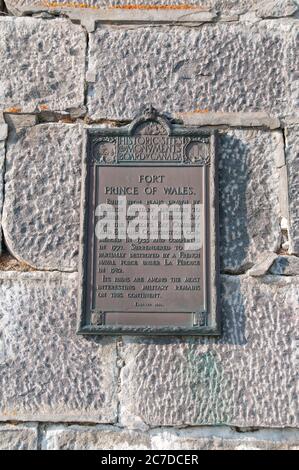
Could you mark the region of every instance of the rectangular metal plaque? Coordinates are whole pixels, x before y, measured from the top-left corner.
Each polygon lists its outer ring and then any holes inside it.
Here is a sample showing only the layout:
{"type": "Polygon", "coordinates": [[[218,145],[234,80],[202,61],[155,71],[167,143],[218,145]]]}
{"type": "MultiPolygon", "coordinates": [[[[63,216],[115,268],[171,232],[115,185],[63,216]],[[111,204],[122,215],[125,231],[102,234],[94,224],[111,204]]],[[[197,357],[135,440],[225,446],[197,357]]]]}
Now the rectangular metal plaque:
{"type": "Polygon", "coordinates": [[[215,135],[195,128],[185,128],[174,124],[151,108],[126,127],[112,129],[88,128],[83,166],[81,241],[81,264],[79,296],[79,334],[117,334],[186,335],[219,334],[218,301],[217,204],[217,176],[215,150],[215,135]]]}

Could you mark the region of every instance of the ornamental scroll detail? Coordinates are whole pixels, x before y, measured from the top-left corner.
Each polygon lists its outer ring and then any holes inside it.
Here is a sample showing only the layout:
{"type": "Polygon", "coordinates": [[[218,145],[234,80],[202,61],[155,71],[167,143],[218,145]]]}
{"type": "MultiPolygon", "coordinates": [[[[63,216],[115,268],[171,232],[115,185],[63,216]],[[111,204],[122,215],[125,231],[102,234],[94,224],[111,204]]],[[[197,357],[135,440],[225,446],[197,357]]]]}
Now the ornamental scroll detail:
{"type": "Polygon", "coordinates": [[[184,161],[185,164],[190,164],[209,165],[210,161],[210,156],[208,147],[206,143],[201,139],[194,139],[187,137],[185,138],[184,161]]]}
{"type": "Polygon", "coordinates": [[[131,129],[116,136],[109,137],[105,136],[101,137],[97,136],[92,144],[91,158],[91,162],[100,165],[112,165],[124,163],[172,163],[186,165],[193,165],[202,166],[210,164],[209,139],[204,135],[195,137],[186,135],[177,135],[171,132],[171,126],[166,120],[156,117],[153,119],[142,121],[140,118],[137,123],[132,124],[131,129]]]}
{"type": "Polygon", "coordinates": [[[116,153],[117,143],[117,137],[103,137],[98,139],[94,142],[92,156],[92,163],[99,164],[115,164],[117,155],[116,153]]]}

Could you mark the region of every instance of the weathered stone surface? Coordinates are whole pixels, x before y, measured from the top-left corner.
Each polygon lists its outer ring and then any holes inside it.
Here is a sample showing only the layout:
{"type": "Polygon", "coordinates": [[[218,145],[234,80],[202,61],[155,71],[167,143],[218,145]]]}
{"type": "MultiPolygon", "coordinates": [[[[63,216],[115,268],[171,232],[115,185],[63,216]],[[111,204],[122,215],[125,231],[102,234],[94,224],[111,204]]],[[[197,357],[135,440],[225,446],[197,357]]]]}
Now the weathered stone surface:
{"type": "Polygon", "coordinates": [[[274,252],[279,248],[281,235],[280,226],[279,181],[279,174],[276,168],[276,154],[280,152],[283,147],[283,141],[281,133],[277,132],[249,131],[235,131],[227,131],[219,136],[218,154],[219,158],[219,196],[220,228],[220,246],[221,268],[230,272],[240,272],[253,265],[263,252],[274,252]]]}
{"type": "Polygon", "coordinates": [[[83,105],[84,97],[84,83],[86,39],[82,26],[73,24],[69,20],[59,19],[45,22],[43,19],[27,18],[0,17],[0,59],[1,63],[0,74],[0,109],[18,112],[33,112],[37,110],[63,110],[83,105]]]}
{"type": "Polygon", "coordinates": [[[291,116],[284,118],[286,119],[282,119],[281,123],[282,127],[286,128],[289,127],[298,126],[299,124],[299,115],[293,115],[295,116],[291,116]]]}
{"type": "Polygon", "coordinates": [[[11,135],[7,147],[7,155],[5,179],[6,188],[2,223],[7,245],[14,256],[34,267],[42,269],[76,270],[78,257],[80,189],[81,167],[81,150],[82,130],[80,125],[54,124],[42,124],[11,135]]]}
{"type": "Polygon", "coordinates": [[[224,24],[204,25],[199,29],[166,28],[108,29],[99,28],[90,36],[89,71],[96,71],[96,82],[89,85],[88,102],[89,115],[93,118],[131,119],[142,103],[151,104],[161,110],[172,112],[206,111],[217,112],[249,112],[261,111],[270,113],[275,116],[289,114],[294,110],[294,95],[296,91],[292,86],[294,65],[292,61],[296,56],[295,40],[296,34],[296,20],[289,20],[286,24],[268,20],[254,25],[224,24]]]}
{"type": "Polygon", "coordinates": [[[20,132],[22,133],[24,130],[24,128],[31,127],[35,126],[38,122],[37,115],[33,114],[6,114],[5,119],[5,120],[10,131],[16,134],[20,132]]]}
{"type": "Polygon", "coordinates": [[[38,9],[45,11],[45,10],[74,9],[79,8],[84,10],[91,8],[95,10],[105,8],[112,8],[116,9],[121,8],[132,10],[145,9],[151,9],[155,7],[162,10],[186,8],[191,6],[200,8],[205,11],[210,10],[228,13],[243,13],[251,9],[260,0],[190,0],[187,2],[183,0],[137,0],[134,3],[126,0],[87,0],[84,2],[77,0],[70,2],[66,0],[47,1],[37,0],[6,0],[7,8],[14,13],[30,12],[38,9]]]}
{"type": "Polygon", "coordinates": [[[20,425],[0,425],[0,450],[37,450],[37,426],[33,424],[24,424],[20,425]]]}
{"type": "Polygon", "coordinates": [[[66,427],[62,426],[48,426],[43,441],[43,450],[134,450],[150,449],[150,436],[145,433],[123,430],[119,428],[111,426],[95,426],[91,427],[73,426],[66,427]]]}
{"type": "Polygon", "coordinates": [[[293,15],[297,10],[298,6],[294,0],[265,0],[257,4],[256,11],[257,16],[263,18],[284,17],[293,15]]]}
{"type": "Polygon", "coordinates": [[[86,338],[76,335],[77,295],[78,278],[76,274],[44,273],[40,272],[26,273],[0,273],[0,337],[2,345],[0,368],[0,420],[62,421],[95,422],[110,423],[115,421],[117,405],[116,400],[116,387],[117,383],[115,343],[113,339],[104,339],[86,338]]]}
{"type": "Polygon", "coordinates": [[[245,427],[294,427],[298,426],[297,364],[297,350],[296,339],[298,326],[299,288],[299,277],[272,276],[256,279],[246,276],[222,276],[222,291],[221,308],[223,333],[220,338],[159,339],[139,338],[125,338],[122,353],[124,364],[121,373],[120,416],[121,424],[130,428],[146,428],[146,426],[185,425],[215,425],[224,424],[245,427]]]}
{"type": "Polygon", "coordinates": [[[278,171],[279,171],[280,186],[279,193],[281,216],[282,218],[287,220],[289,219],[288,190],[288,181],[287,168],[285,164],[284,166],[280,167],[278,171]]]}
{"type": "MultiPolygon", "coordinates": [[[[212,12],[188,5],[182,5],[169,8],[169,5],[165,7],[153,6],[144,6],[140,7],[132,4],[130,8],[119,8],[115,7],[97,8],[66,8],[59,6],[55,8],[55,13],[60,12],[72,19],[81,22],[88,32],[93,32],[96,27],[96,22],[100,23],[117,24],[152,24],[156,23],[163,24],[174,24],[201,25],[202,23],[209,22],[216,20],[217,16],[216,12],[212,12]]],[[[40,15],[50,14],[49,13],[36,13],[40,15]]],[[[239,19],[235,15],[234,20],[239,19]]]]}
{"type": "Polygon", "coordinates": [[[255,277],[259,277],[264,275],[267,274],[273,263],[277,257],[278,255],[275,253],[266,253],[261,256],[259,260],[248,272],[249,275],[255,277]]]}
{"type": "Polygon", "coordinates": [[[274,262],[269,271],[269,273],[276,275],[280,275],[291,276],[299,275],[299,258],[295,256],[279,256],[274,262]]]}
{"type": "Polygon", "coordinates": [[[163,450],[291,450],[299,445],[299,433],[294,430],[275,431],[266,430],[251,432],[238,433],[230,429],[224,427],[216,428],[204,428],[200,429],[177,431],[168,429],[151,432],[152,449],[163,450]]]}
{"type": "Polygon", "coordinates": [[[138,449],[159,450],[246,450],[254,449],[276,450],[291,450],[299,445],[299,433],[295,430],[267,430],[239,433],[223,426],[215,427],[206,427],[183,430],[165,428],[144,432],[130,431],[111,426],[95,426],[91,427],[75,426],[50,426],[46,428],[42,444],[43,450],[126,450],[138,449]]]}
{"type": "Polygon", "coordinates": [[[262,112],[234,113],[225,113],[219,112],[215,113],[211,112],[191,112],[189,113],[176,113],[175,117],[180,120],[183,120],[185,125],[198,126],[218,126],[241,127],[259,127],[272,129],[276,129],[280,127],[280,122],[278,118],[272,117],[267,113],[262,112]]]}
{"type": "Polygon", "coordinates": [[[297,126],[286,129],[286,160],[288,173],[289,197],[289,225],[290,245],[289,252],[295,254],[299,254],[299,200],[298,196],[299,192],[299,126],[297,126]]]}

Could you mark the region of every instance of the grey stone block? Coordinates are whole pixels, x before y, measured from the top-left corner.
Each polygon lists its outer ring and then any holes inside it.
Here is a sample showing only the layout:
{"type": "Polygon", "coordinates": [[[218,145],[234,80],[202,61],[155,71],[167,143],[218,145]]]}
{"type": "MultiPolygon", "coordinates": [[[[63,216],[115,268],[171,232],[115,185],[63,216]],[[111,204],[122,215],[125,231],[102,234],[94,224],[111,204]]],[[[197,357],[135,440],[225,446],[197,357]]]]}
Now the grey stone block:
{"type": "MultiPolygon", "coordinates": [[[[249,10],[257,4],[259,0],[190,0],[187,2],[183,0],[138,0],[133,3],[129,3],[125,0],[86,0],[83,4],[79,3],[77,8],[83,10],[82,15],[84,15],[86,9],[92,7],[96,14],[98,9],[117,9],[122,7],[126,8],[128,4],[131,6],[130,10],[146,9],[147,5],[150,10],[155,6],[163,11],[180,9],[181,8],[185,9],[186,5],[196,7],[206,11],[212,10],[216,12],[233,13],[243,13],[249,10]]],[[[76,3],[65,0],[57,0],[53,2],[50,1],[41,5],[41,0],[5,0],[9,10],[16,14],[35,11],[47,11],[63,10],[72,8],[76,9],[76,3]]]]}
{"type": "Polygon", "coordinates": [[[145,433],[123,430],[117,427],[109,426],[102,426],[84,427],[75,425],[70,427],[58,426],[51,426],[47,427],[45,433],[42,444],[43,450],[139,450],[150,449],[150,436],[145,433]]]}
{"type": "Polygon", "coordinates": [[[288,187],[288,181],[287,168],[285,164],[284,166],[280,167],[278,171],[279,171],[280,186],[279,193],[280,206],[281,216],[282,217],[287,221],[287,225],[288,225],[289,215],[289,208],[288,187]]]}
{"type": "Polygon", "coordinates": [[[111,426],[98,426],[88,427],[87,426],[50,426],[46,428],[42,444],[43,450],[129,450],[135,449],[144,450],[246,450],[254,449],[269,450],[288,450],[299,445],[299,432],[294,430],[265,430],[239,433],[224,426],[214,427],[206,427],[182,430],[169,428],[155,429],[148,432],[139,432],[122,429],[111,426]]]}
{"type": "Polygon", "coordinates": [[[298,10],[298,6],[294,0],[265,0],[257,4],[256,11],[257,16],[263,18],[272,18],[276,17],[277,18],[291,16],[298,10]]]}
{"type": "Polygon", "coordinates": [[[298,126],[299,124],[299,115],[293,115],[295,116],[290,116],[283,119],[281,123],[282,127],[286,128],[289,127],[298,126]]]}
{"type": "Polygon", "coordinates": [[[0,76],[0,109],[13,112],[29,112],[50,110],[55,111],[81,106],[84,100],[84,84],[86,39],[82,26],[73,24],[69,20],[61,19],[46,21],[40,19],[28,18],[0,17],[0,59],[1,63],[0,76]]]}
{"type": "Polygon", "coordinates": [[[5,179],[5,199],[2,224],[8,248],[16,258],[40,269],[77,270],[79,234],[80,188],[81,173],[82,129],[80,125],[57,124],[52,123],[26,128],[16,134],[11,133],[7,146],[7,155],[5,179]]]}
{"type": "MultiPolygon", "coordinates": [[[[73,20],[78,21],[85,27],[88,32],[95,31],[96,23],[117,24],[180,24],[198,26],[206,22],[210,22],[216,20],[217,16],[216,12],[207,11],[207,9],[186,4],[176,5],[123,5],[123,9],[116,6],[101,8],[97,7],[89,8],[76,8],[76,4],[69,4],[57,3],[54,8],[46,8],[49,12],[40,13],[40,7],[30,7],[30,10],[36,15],[48,15],[52,13],[61,13],[73,20]]],[[[22,7],[23,11],[29,8],[22,7]]],[[[239,17],[234,17],[235,21],[239,17]]]]}
{"type": "Polygon", "coordinates": [[[290,245],[289,251],[290,253],[299,255],[299,200],[298,196],[299,192],[299,126],[295,126],[286,129],[286,157],[289,191],[288,190],[289,210],[289,227],[290,245]]]}
{"type": "Polygon", "coordinates": [[[140,27],[136,29],[107,29],[99,28],[90,35],[89,64],[90,70],[97,70],[96,82],[89,84],[88,101],[89,114],[91,118],[131,119],[139,108],[141,103],[151,104],[161,110],[172,112],[189,112],[199,110],[213,112],[255,112],[262,111],[277,116],[293,113],[296,90],[292,85],[296,52],[296,20],[281,23],[269,20],[255,24],[214,24],[204,25],[197,29],[169,28],[165,27],[155,28],[140,27]]]}
{"type": "Polygon", "coordinates": [[[276,167],[276,154],[280,152],[283,147],[282,134],[278,132],[248,131],[233,130],[224,133],[219,136],[218,152],[219,160],[219,196],[220,228],[220,246],[221,268],[229,272],[239,272],[244,271],[255,263],[259,261],[260,255],[266,252],[274,252],[279,248],[281,236],[280,222],[279,183],[279,173],[276,167]]]}
{"type": "Polygon", "coordinates": [[[113,423],[116,418],[117,407],[116,396],[117,378],[115,341],[111,339],[86,338],[76,335],[77,295],[78,278],[76,274],[45,273],[41,272],[23,273],[0,273],[0,336],[2,340],[3,350],[0,368],[0,420],[91,422],[113,423]]]}
{"type": "Polygon", "coordinates": [[[297,342],[299,295],[299,277],[272,276],[256,279],[245,276],[222,276],[221,294],[222,336],[218,338],[179,339],[171,338],[159,339],[125,338],[123,348],[121,352],[124,363],[121,373],[120,418],[122,426],[144,429],[148,426],[215,425],[225,424],[243,427],[298,427],[297,361],[297,342]]]}
{"type": "Polygon", "coordinates": [[[192,126],[212,126],[247,127],[259,127],[263,128],[276,129],[280,127],[280,122],[278,118],[271,117],[269,114],[263,112],[233,113],[227,113],[219,112],[215,113],[211,112],[193,112],[187,113],[176,113],[175,116],[178,119],[183,121],[185,125],[192,126]]]}
{"type": "Polygon", "coordinates": [[[276,275],[280,275],[291,276],[299,275],[299,258],[295,256],[278,256],[278,257],[274,262],[269,271],[269,273],[276,275]]]}
{"type": "Polygon", "coordinates": [[[33,424],[22,424],[18,425],[2,424],[0,427],[0,450],[37,450],[38,433],[37,432],[37,425],[33,424]]]}

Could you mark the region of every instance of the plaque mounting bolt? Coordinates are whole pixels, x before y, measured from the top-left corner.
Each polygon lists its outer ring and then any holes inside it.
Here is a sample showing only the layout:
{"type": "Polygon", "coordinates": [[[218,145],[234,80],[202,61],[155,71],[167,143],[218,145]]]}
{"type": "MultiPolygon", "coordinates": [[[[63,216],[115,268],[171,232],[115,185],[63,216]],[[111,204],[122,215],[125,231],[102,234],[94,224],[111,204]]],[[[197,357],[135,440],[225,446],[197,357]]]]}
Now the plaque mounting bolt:
{"type": "Polygon", "coordinates": [[[205,311],[200,311],[198,312],[194,312],[193,315],[193,326],[196,327],[200,327],[207,326],[207,312],[205,311]]]}

